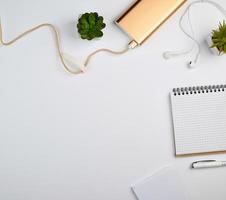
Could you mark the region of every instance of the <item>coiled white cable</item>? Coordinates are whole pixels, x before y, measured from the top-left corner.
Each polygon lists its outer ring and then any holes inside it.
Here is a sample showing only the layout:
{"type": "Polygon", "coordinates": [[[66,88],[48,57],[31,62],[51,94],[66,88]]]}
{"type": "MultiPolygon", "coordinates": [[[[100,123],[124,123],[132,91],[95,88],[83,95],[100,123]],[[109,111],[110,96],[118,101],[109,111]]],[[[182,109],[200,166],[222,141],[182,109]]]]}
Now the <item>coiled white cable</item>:
{"type": "Polygon", "coordinates": [[[197,48],[197,52],[195,57],[194,60],[189,62],[189,67],[195,67],[200,55],[201,51],[200,44],[195,37],[190,17],[190,10],[193,5],[200,3],[206,3],[210,4],[216,8],[225,16],[226,16],[226,11],[222,6],[217,3],[210,0],[198,0],[188,4],[190,5],[186,8],[179,21],[179,26],[182,31],[186,36],[192,40],[194,44],[192,48],[188,50],[182,51],[169,52],[169,51],[164,53],[163,56],[165,59],[169,59],[173,57],[184,55],[185,55],[191,52],[194,48],[195,45],[197,48]],[[188,18],[189,24],[192,34],[189,34],[185,29],[182,24],[184,18],[186,14],[188,14],[188,18]]]}

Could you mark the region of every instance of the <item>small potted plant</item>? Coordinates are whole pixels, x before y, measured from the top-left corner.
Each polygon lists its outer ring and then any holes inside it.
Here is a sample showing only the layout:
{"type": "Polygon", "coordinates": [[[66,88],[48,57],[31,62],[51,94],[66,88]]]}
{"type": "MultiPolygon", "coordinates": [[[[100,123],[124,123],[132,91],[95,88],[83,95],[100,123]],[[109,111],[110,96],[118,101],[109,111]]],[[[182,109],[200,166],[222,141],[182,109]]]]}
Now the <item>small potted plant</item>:
{"type": "Polygon", "coordinates": [[[212,31],[212,32],[207,39],[207,42],[212,52],[216,55],[221,55],[226,54],[226,23],[224,20],[223,22],[219,24],[218,28],[212,31]]]}
{"type": "Polygon", "coordinates": [[[98,15],[98,13],[94,12],[90,12],[92,13],[86,13],[82,14],[78,20],[77,26],[78,32],[80,35],[82,39],[91,40],[95,38],[101,38],[103,35],[102,29],[104,29],[106,25],[105,25],[103,17],[98,15]]]}

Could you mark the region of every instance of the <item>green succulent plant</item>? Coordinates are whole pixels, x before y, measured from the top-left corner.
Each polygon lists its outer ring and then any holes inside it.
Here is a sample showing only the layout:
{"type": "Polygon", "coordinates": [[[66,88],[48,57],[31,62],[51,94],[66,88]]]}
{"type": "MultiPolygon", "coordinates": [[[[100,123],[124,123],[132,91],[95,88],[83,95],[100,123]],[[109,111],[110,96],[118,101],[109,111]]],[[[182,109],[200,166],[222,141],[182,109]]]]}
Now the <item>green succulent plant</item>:
{"type": "Polygon", "coordinates": [[[104,29],[106,25],[104,22],[104,18],[103,17],[98,15],[98,13],[94,12],[90,12],[92,13],[86,13],[82,14],[78,21],[77,27],[78,29],[78,31],[82,39],[84,39],[91,40],[95,38],[99,38],[103,36],[102,28],[103,29],[104,29]]]}
{"type": "Polygon", "coordinates": [[[217,50],[218,48],[219,54],[223,54],[224,52],[226,55],[226,23],[224,20],[223,22],[219,24],[218,29],[212,31],[212,38],[213,46],[212,44],[211,48],[215,48],[216,46],[217,50]]]}

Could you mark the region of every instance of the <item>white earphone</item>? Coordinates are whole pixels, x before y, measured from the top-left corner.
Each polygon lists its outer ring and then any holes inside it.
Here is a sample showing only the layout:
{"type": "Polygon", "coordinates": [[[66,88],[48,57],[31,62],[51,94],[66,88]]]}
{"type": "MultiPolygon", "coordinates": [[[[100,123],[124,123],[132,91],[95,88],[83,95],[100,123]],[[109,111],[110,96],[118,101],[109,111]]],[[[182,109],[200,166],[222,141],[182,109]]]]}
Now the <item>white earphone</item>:
{"type": "Polygon", "coordinates": [[[190,18],[190,9],[194,4],[201,3],[208,3],[212,5],[220,11],[225,17],[226,15],[226,11],[223,7],[216,3],[212,1],[208,0],[198,0],[189,4],[189,5],[184,12],[181,17],[179,21],[179,26],[180,28],[186,36],[192,40],[194,44],[190,49],[182,51],[172,52],[169,51],[162,54],[165,59],[168,59],[179,56],[185,55],[191,52],[195,47],[197,48],[197,52],[195,57],[194,60],[190,61],[189,61],[188,65],[191,69],[192,68],[196,67],[197,62],[198,62],[201,50],[200,45],[200,43],[195,39],[194,32],[190,18]],[[186,14],[187,14],[190,28],[192,34],[189,34],[184,28],[182,24],[182,22],[186,14]]]}

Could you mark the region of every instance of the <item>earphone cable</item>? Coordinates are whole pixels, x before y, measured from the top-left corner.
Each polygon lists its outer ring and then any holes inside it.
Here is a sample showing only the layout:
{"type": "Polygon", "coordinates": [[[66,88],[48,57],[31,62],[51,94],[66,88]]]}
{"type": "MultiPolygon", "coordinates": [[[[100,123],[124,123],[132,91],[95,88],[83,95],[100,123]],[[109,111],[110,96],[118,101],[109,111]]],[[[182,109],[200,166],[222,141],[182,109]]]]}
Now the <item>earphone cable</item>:
{"type": "MultiPolygon", "coordinates": [[[[182,31],[186,36],[192,40],[197,47],[198,50],[194,60],[194,62],[195,64],[198,60],[200,55],[201,49],[200,44],[196,39],[195,37],[193,28],[190,17],[190,12],[189,14],[191,7],[195,4],[202,3],[206,3],[210,4],[219,10],[225,17],[226,15],[226,10],[221,6],[215,2],[214,2],[210,0],[198,0],[188,4],[190,5],[186,8],[179,21],[179,26],[182,31]],[[192,34],[189,34],[185,29],[182,24],[182,22],[187,12],[188,16],[188,18],[189,26],[191,30],[192,34]]],[[[171,57],[184,55],[189,53],[193,50],[194,46],[193,44],[193,46],[191,49],[183,51],[166,52],[162,55],[167,59],[171,57]]],[[[192,63],[191,61],[190,63],[192,63]]]]}

